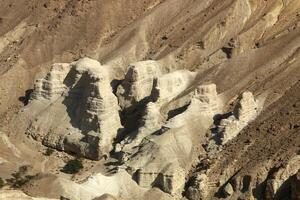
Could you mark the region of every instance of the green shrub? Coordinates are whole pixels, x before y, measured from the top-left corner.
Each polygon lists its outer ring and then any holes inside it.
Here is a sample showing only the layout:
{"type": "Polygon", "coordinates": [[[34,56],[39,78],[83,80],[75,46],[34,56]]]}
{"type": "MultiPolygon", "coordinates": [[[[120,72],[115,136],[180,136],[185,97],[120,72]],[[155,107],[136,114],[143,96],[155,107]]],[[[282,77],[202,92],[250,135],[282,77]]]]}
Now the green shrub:
{"type": "Polygon", "coordinates": [[[65,173],[72,174],[78,173],[83,167],[82,162],[82,160],[78,159],[74,159],[69,161],[68,161],[64,167],[61,171],[65,173]]]}
{"type": "Polygon", "coordinates": [[[0,179],[0,190],[5,184],[5,183],[3,179],[1,177],[0,179]]]}
{"type": "Polygon", "coordinates": [[[47,148],[44,154],[44,155],[49,156],[53,154],[54,152],[55,151],[51,148],[47,148]]]}

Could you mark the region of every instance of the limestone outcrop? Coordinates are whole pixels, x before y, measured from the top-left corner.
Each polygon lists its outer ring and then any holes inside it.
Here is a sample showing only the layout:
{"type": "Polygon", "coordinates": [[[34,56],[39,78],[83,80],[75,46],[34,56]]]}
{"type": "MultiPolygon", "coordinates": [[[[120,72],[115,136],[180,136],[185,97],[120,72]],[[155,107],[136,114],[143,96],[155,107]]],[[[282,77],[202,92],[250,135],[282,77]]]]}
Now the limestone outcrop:
{"type": "Polygon", "coordinates": [[[162,74],[159,64],[155,61],[148,60],[150,61],[143,61],[131,64],[128,69],[124,79],[121,84],[117,89],[116,94],[118,98],[120,106],[123,108],[127,108],[145,99],[150,97],[152,93],[155,78],[156,78],[162,74]]]}
{"type": "Polygon", "coordinates": [[[87,58],[84,58],[70,64],[55,64],[45,78],[41,79],[36,82],[30,103],[24,112],[32,118],[31,122],[27,131],[34,139],[40,140],[46,145],[60,150],[77,153],[92,159],[98,159],[104,154],[108,154],[112,149],[113,140],[117,135],[119,131],[122,127],[120,122],[118,101],[116,97],[113,93],[110,84],[109,75],[105,66],[101,66],[98,61],[87,58]],[[44,119],[52,116],[57,116],[51,120],[46,122],[44,119]]]}
{"type": "Polygon", "coordinates": [[[155,97],[154,97],[157,102],[161,104],[169,102],[182,93],[190,86],[196,75],[194,72],[191,72],[187,70],[179,70],[174,72],[162,75],[161,77],[158,77],[155,83],[154,92],[155,97]]]}
{"type": "Polygon", "coordinates": [[[157,78],[157,84],[154,90],[158,98],[153,98],[153,102],[147,103],[143,116],[141,117],[140,126],[134,139],[126,140],[118,146],[118,152],[122,152],[123,155],[122,160],[126,166],[129,166],[131,170],[136,171],[137,182],[140,186],[145,188],[158,187],[164,191],[174,196],[178,195],[182,192],[185,181],[185,168],[189,166],[190,162],[185,162],[192,153],[191,145],[198,136],[190,134],[190,129],[197,130],[204,135],[208,127],[212,124],[214,115],[220,112],[220,106],[215,84],[206,84],[197,86],[188,93],[182,95],[183,91],[191,85],[188,80],[195,75],[187,71],[176,71],[174,72],[157,78]],[[170,112],[170,108],[178,109],[171,117],[166,115],[170,112]],[[183,109],[177,105],[183,105],[187,108],[183,109]]]}
{"type": "Polygon", "coordinates": [[[64,63],[57,63],[59,64],[54,64],[51,68],[49,73],[47,74],[45,78],[40,79],[36,80],[35,84],[34,85],[34,89],[32,94],[31,97],[32,100],[37,99],[43,98],[51,100],[52,99],[56,97],[57,98],[63,94],[67,90],[67,86],[63,83],[67,75],[70,70],[70,64],[64,63]]]}
{"type": "Polygon", "coordinates": [[[178,128],[184,126],[189,122],[202,116],[208,117],[209,119],[213,119],[214,115],[220,112],[219,100],[217,95],[216,86],[215,84],[208,84],[206,85],[201,85],[196,88],[191,94],[191,98],[190,103],[185,112],[179,114],[169,120],[164,126],[164,127],[171,128],[178,128]]]}
{"type": "Polygon", "coordinates": [[[118,88],[117,95],[120,103],[124,103],[124,99],[129,98],[134,99],[130,104],[133,108],[141,101],[147,98],[147,100],[143,102],[144,106],[140,112],[141,117],[137,119],[138,128],[130,134],[126,142],[128,145],[124,149],[130,149],[141,142],[143,138],[161,129],[168,119],[169,118],[168,114],[172,109],[176,109],[184,105],[188,104],[191,98],[189,96],[182,101],[179,97],[179,103],[173,100],[189,87],[195,75],[195,73],[185,70],[179,70],[168,74],[160,75],[158,65],[153,61],[147,61],[134,64],[129,68],[125,79],[118,88]],[[135,77],[140,77],[141,80],[129,83],[138,86],[136,87],[130,87],[130,97],[120,93],[120,91],[127,87],[123,87],[128,84],[132,78],[131,74],[136,74],[135,77]],[[132,134],[136,137],[132,140],[132,134]],[[147,74],[150,70],[151,74],[147,74]],[[143,84],[139,83],[141,82],[146,82],[143,84]],[[142,97],[139,95],[143,93],[142,97]]]}
{"type": "Polygon", "coordinates": [[[253,94],[250,92],[245,92],[239,97],[238,102],[235,107],[232,114],[227,117],[228,118],[221,119],[219,124],[217,127],[217,131],[222,142],[222,144],[224,144],[235,137],[248,123],[255,119],[258,114],[258,103],[254,98],[253,94]]]}
{"type": "Polygon", "coordinates": [[[185,179],[185,171],[179,167],[174,167],[174,165],[169,165],[164,169],[160,172],[156,171],[152,169],[139,169],[137,172],[137,182],[140,186],[145,188],[158,187],[162,189],[163,191],[168,193],[172,195],[178,195],[183,190],[185,179]]]}
{"type": "Polygon", "coordinates": [[[109,194],[105,194],[101,196],[93,199],[94,200],[119,200],[117,198],[109,194]]]}
{"type": "MultiPolygon", "coordinates": [[[[131,200],[148,199],[152,200],[247,199],[299,199],[299,163],[294,155],[299,155],[300,141],[300,0],[125,0],[102,1],[90,0],[67,0],[63,1],[39,0],[1,0],[0,9],[0,189],[14,188],[17,183],[26,181],[20,188],[27,196],[77,200],[114,199],[131,200]],[[32,166],[32,178],[19,173],[18,168],[32,166]],[[50,69],[49,62],[69,62],[54,64],[50,69]],[[84,54],[97,60],[86,58],[80,59],[84,54]],[[33,77],[41,78],[34,83],[33,77]],[[78,170],[69,170],[74,165],[78,170]],[[71,63],[71,59],[79,59],[71,63]]],[[[24,194],[4,194],[0,192],[0,199],[23,198],[24,194]]]]}
{"type": "Polygon", "coordinates": [[[199,101],[200,105],[199,109],[201,110],[201,114],[211,115],[212,116],[219,112],[220,112],[220,107],[221,109],[220,103],[218,98],[217,89],[215,84],[204,84],[206,85],[201,85],[196,88],[192,97],[199,101]]]}

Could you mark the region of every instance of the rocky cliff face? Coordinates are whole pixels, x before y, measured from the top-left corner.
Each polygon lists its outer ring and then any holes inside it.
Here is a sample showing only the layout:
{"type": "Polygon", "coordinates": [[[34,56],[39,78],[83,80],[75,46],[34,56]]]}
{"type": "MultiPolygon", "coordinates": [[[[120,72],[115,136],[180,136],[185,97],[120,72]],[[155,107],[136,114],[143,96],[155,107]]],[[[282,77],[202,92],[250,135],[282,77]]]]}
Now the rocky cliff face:
{"type": "Polygon", "coordinates": [[[300,0],[294,0],[125,0],[67,0],[63,1],[43,0],[2,0],[0,7],[0,175],[4,182],[4,188],[13,187],[6,181],[18,176],[15,171],[24,165],[30,165],[35,173],[35,177],[20,188],[30,196],[53,198],[63,197],[76,200],[105,199],[196,199],[297,199],[299,195],[299,134],[300,21],[300,0]],[[63,167],[73,160],[81,162],[83,168],[75,175],[66,174],[63,167]]]}
{"type": "Polygon", "coordinates": [[[112,148],[112,144],[122,127],[120,122],[118,101],[112,91],[107,70],[105,66],[101,66],[99,62],[86,58],[84,58],[69,64],[54,64],[45,78],[37,80],[28,107],[24,110],[23,114],[30,119],[29,125],[27,129],[27,134],[40,141],[45,145],[64,151],[76,153],[92,159],[99,159],[104,155],[108,155],[112,148]],[[47,122],[43,120],[44,117],[56,118],[47,122]]]}

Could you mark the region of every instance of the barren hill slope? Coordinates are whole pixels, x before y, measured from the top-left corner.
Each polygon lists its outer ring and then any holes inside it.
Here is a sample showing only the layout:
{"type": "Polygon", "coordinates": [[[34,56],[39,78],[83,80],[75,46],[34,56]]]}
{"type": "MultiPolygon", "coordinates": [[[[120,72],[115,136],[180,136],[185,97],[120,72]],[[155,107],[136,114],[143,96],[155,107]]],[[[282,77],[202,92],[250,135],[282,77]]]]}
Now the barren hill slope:
{"type": "Polygon", "coordinates": [[[300,97],[300,0],[148,0],[142,1],[126,0],[0,0],[0,176],[5,182],[7,190],[16,186],[10,179],[26,178],[17,188],[34,197],[81,199],[93,199],[107,193],[121,199],[299,199],[299,195],[300,143],[299,105],[300,97]],[[63,166],[75,157],[79,157],[83,165],[79,173],[71,176],[62,170],[63,166]],[[15,174],[26,166],[25,174],[15,174]],[[49,194],[44,188],[49,187],[49,194]],[[51,179],[49,185],[44,183],[51,179]]]}

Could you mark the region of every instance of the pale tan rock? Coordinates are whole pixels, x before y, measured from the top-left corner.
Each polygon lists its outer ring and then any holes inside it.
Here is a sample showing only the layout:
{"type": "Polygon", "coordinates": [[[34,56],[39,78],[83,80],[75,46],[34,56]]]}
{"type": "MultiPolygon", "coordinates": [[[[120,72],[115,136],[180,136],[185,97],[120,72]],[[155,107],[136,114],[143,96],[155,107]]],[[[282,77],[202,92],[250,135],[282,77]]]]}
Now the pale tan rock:
{"type": "Polygon", "coordinates": [[[138,130],[138,134],[137,136],[140,140],[139,140],[134,143],[140,142],[141,140],[143,138],[160,129],[166,120],[165,117],[160,111],[159,105],[155,103],[151,102],[147,104],[144,115],[141,120],[140,124],[140,128],[138,130]]]}
{"type": "Polygon", "coordinates": [[[232,185],[229,183],[227,183],[223,190],[223,191],[226,197],[227,196],[231,196],[234,192],[232,185]]]}
{"type": "Polygon", "coordinates": [[[125,76],[125,78],[121,85],[117,88],[117,92],[116,94],[118,98],[120,106],[123,108],[126,108],[146,98],[151,96],[154,80],[156,78],[162,74],[159,65],[156,61],[149,60],[147,61],[143,61],[131,64],[125,76]]]}
{"type": "Polygon", "coordinates": [[[219,112],[220,112],[220,108],[218,96],[216,86],[215,84],[208,84],[206,85],[199,85],[194,92],[193,97],[194,98],[200,101],[199,108],[201,114],[213,115],[219,112]]]}
{"type": "Polygon", "coordinates": [[[175,98],[177,96],[183,92],[190,86],[196,75],[196,73],[188,71],[189,70],[179,70],[174,72],[166,74],[158,78],[157,77],[157,82],[155,86],[155,95],[157,95],[157,97],[156,101],[161,104],[169,102],[175,98]]]}
{"type": "Polygon", "coordinates": [[[251,92],[245,92],[239,97],[239,101],[237,105],[235,106],[234,111],[234,115],[239,121],[247,123],[248,122],[252,120],[257,116],[258,104],[253,95],[251,92]]]}
{"type": "Polygon", "coordinates": [[[235,137],[236,137],[239,132],[252,121],[256,118],[259,113],[258,110],[258,103],[254,98],[253,94],[250,92],[245,92],[239,97],[238,102],[233,111],[233,115],[232,115],[227,118],[221,120],[219,125],[218,126],[218,132],[223,144],[224,144],[235,137]]]}
{"type": "Polygon", "coordinates": [[[94,200],[119,200],[117,198],[109,194],[105,194],[101,196],[93,199],[94,200]]]}
{"type": "Polygon", "coordinates": [[[214,115],[220,112],[219,100],[217,95],[216,86],[213,84],[210,84],[206,85],[202,85],[198,86],[192,94],[190,104],[185,112],[181,113],[177,115],[165,123],[164,127],[173,128],[177,128],[185,126],[189,121],[192,121],[202,116],[203,117],[204,116],[213,119],[214,115]]]}
{"type": "MultiPolygon", "coordinates": [[[[185,98],[181,103],[176,102],[172,102],[172,100],[182,93],[186,89],[190,86],[190,85],[196,74],[187,70],[179,70],[177,71],[163,75],[155,79],[155,83],[152,89],[152,102],[147,103],[147,104],[141,118],[138,123],[139,123],[139,127],[136,134],[136,137],[132,140],[126,141],[130,144],[125,145],[123,151],[130,151],[134,146],[138,146],[142,139],[153,133],[162,129],[162,127],[167,127],[165,123],[169,124],[169,122],[166,122],[168,117],[167,115],[171,108],[174,109],[178,108],[181,104],[188,103],[185,98]]],[[[182,117],[185,119],[179,119],[183,124],[186,117],[182,117]]],[[[199,114],[192,110],[195,116],[199,114]]],[[[190,95],[186,95],[190,100],[190,95]]],[[[199,98],[201,98],[198,94],[199,98]]]]}
{"type": "Polygon", "coordinates": [[[154,186],[158,187],[164,191],[172,195],[178,195],[183,189],[185,181],[185,171],[178,166],[170,164],[167,168],[166,168],[161,171],[162,172],[155,171],[155,169],[139,169],[137,172],[137,181],[140,186],[146,188],[150,188],[154,186]]]}
{"type": "Polygon", "coordinates": [[[59,64],[54,64],[51,68],[49,73],[47,74],[45,78],[36,80],[35,84],[34,85],[34,90],[31,96],[32,99],[37,99],[42,98],[49,99],[49,100],[56,97],[56,98],[62,95],[65,90],[66,92],[67,86],[63,83],[67,75],[70,70],[70,64],[64,63],[57,63],[59,64]]]}
{"type": "Polygon", "coordinates": [[[120,122],[118,101],[111,88],[108,70],[97,61],[87,58],[83,58],[70,64],[55,64],[45,78],[38,82],[35,88],[31,102],[24,113],[32,117],[32,119],[27,131],[32,137],[42,141],[45,145],[62,150],[79,154],[94,159],[99,159],[103,154],[107,154],[113,149],[112,144],[119,131],[122,127],[120,122]],[[50,116],[58,116],[54,118],[50,116]],[[43,112],[38,111],[43,109],[43,112]],[[44,120],[51,119],[51,121],[44,120]]]}

